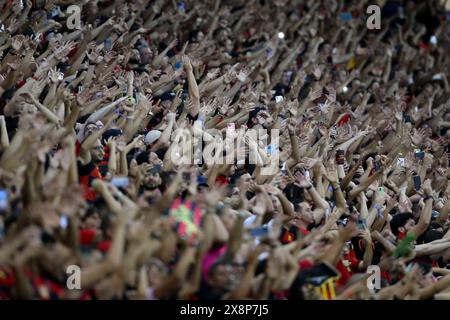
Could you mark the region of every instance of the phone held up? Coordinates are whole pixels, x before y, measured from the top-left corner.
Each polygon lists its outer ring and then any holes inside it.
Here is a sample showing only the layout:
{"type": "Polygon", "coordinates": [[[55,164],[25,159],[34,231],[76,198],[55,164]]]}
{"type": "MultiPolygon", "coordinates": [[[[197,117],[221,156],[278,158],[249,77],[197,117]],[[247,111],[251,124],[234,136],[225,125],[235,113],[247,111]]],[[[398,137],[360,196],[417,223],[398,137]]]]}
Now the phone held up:
{"type": "Polygon", "coordinates": [[[413,177],[413,181],[415,189],[416,190],[420,190],[421,188],[421,179],[419,175],[414,175],[413,177]]]}

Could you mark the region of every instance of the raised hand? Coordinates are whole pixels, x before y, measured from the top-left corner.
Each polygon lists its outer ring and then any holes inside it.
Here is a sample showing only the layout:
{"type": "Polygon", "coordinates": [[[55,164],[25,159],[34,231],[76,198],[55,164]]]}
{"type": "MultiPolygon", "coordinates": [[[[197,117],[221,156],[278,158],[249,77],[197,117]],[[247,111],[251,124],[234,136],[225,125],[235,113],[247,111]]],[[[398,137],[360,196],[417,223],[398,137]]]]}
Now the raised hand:
{"type": "Polygon", "coordinates": [[[76,100],[79,105],[82,106],[86,104],[89,100],[92,95],[92,91],[88,89],[85,89],[81,91],[76,95],[76,100]]]}
{"type": "Polygon", "coordinates": [[[342,240],[346,241],[349,240],[355,236],[358,235],[359,231],[355,222],[351,221],[349,221],[345,227],[340,230],[339,236],[342,240]]]}
{"type": "Polygon", "coordinates": [[[67,60],[67,56],[72,49],[75,48],[76,44],[74,41],[69,40],[60,45],[55,48],[53,52],[54,52],[55,58],[59,60],[59,61],[63,61],[67,60]]]}
{"type": "Polygon", "coordinates": [[[420,146],[424,141],[427,135],[427,133],[426,129],[423,128],[415,129],[415,127],[413,133],[411,137],[412,141],[416,146],[420,146]]]}
{"type": "Polygon", "coordinates": [[[318,88],[320,89],[312,90],[311,90],[310,94],[309,98],[310,96],[310,101],[314,101],[321,97],[323,92],[322,88],[318,88]]]}
{"type": "Polygon", "coordinates": [[[299,171],[298,171],[294,174],[295,184],[296,185],[301,188],[307,188],[310,186],[311,186],[310,180],[299,171]]]}
{"type": "Polygon", "coordinates": [[[249,185],[249,186],[248,190],[256,194],[259,193],[263,192],[263,186],[258,185],[254,182],[251,182],[249,185]]]}
{"type": "Polygon", "coordinates": [[[203,102],[201,105],[200,109],[200,113],[203,114],[208,117],[209,116],[215,111],[214,104],[214,102],[212,101],[210,102],[203,102]]]}
{"type": "Polygon", "coordinates": [[[433,190],[431,186],[431,181],[430,179],[426,179],[423,184],[422,187],[423,190],[427,196],[432,196],[433,194],[433,190]]]}
{"type": "Polygon", "coordinates": [[[331,103],[337,102],[336,101],[336,89],[332,86],[330,85],[326,87],[327,91],[328,91],[327,98],[331,103]]]}
{"type": "Polygon", "coordinates": [[[296,120],[293,118],[289,118],[288,122],[287,123],[287,127],[290,134],[295,134],[295,132],[297,125],[296,120]]]}
{"type": "Polygon", "coordinates": [[[192,66],[191,61],[187,55],[183,55],[182,58],[182,60],[183,66],[186,72],[188,73],[193,71],[193,67],[192,66]]]}
{"type": "Polygon", "coordinates": [[[127,24],[122,18],[120,21],[116,22],[113,26],[114,30],[115,30],[121,34],[127,33],[129,29],[127,24]]]}
{"type": "Polygon", "coordinates": [[[62,80],[64,76],[60,71],[60,70],[55,67],[49,71],[49,74],[48,74],[51,81],[51,82],[56,83],[62,80]]]}
{"type": "Polygon", "coordinates": [[[314,158],[308,158],[306,157],[302,159],[301,163],[307,170],[311,169],[318,164],[319,160],[314,158]]]}
{"type": "Polygon", "coordinates": [[[320,113],[325,114],[327,114],[329,112],[331,105],[331,104],[328,100],[326,101],[324,102],[326,103],[320,104],[319,103],[318,108],[320,112],[320,113]]]}
{"type": "Polygon", "coordinates": [[[224,198],[226,190],[224,186],[220,187],[218,187],[213,190],[209,191],[205,199],[206,204],[210,206],[214,206],[217,205],[218,202],[224,198]]]}
{"type": "Polygon", "coordinates": [[[338,181],[338,177],[337,172],[335,166],[329,166],[326,171],[326,175],[325,175],[328,180],[332,183],[337,183],[338,181]]]}
{"type": "Polygon", "coordinates": [[[224,83],[228,84],[236,78],[236,72],[231,70],[225,74],[224,77],[224,83]]]}
{"type": "Polygon", "coordinates": [[[24,44],[26,40],[26,37],[23,35],[20,34],[15,36],[11,39],[11,45],[13,49],[17,51],[21,49],[21,48],[24,44]]]}
{"type": "Polygon", "coordinates": [[[277,196],[283,193],[282,192],[279,188],[278,188],[270,184],[266,184],[265,186],[264,184],[264,188],[267,193],[277,196]]]}
{"type": "MultiPolygon", "coordinates": [[[[95,42],[91,42],[88,46],[86,54],[90,62],[94,63],[96,64],[104,60],[103,56],[100,55],[100,51],[98,47],[95,42]]],[[[110,58],[110,56],[107,57],[110,58]]]]}
{"type": "Polygon", "coordinates": [[[172,48],[178,45],[178,40],[179,39],[175,38],[169,43],[168,48],[172,48]]]}
{"type": "Polygon", "coordinates": [[[249,69],[247,68],[243,68],[245,69],[241,69],[237,75],[237,79],[241,82],[245,82],[245,80],[246,80],[249,73],[249,69]]]}
{"type": "Polygon", "coordinates": [[[320,67],[317,65],[315,65],[312,70],[312,72],[316,79],[320,79],[322,75],[322,71],[320,67]]]}
{"type": "Polygon", "coordinates": [[[262,195],[261,194],[257,194],[255,204],[252,208],[253,215],[254,214],[258,216],[261,216],[265,214],[267,209],[266,203],[262,197],[262,195]]]}
{"type": "Polygon", "coordinates": [[[220,72],[220,69],[219,68],[215,68],[213,69],[207,73],[206,78],[209,80],[216,79],[220,72]]]}

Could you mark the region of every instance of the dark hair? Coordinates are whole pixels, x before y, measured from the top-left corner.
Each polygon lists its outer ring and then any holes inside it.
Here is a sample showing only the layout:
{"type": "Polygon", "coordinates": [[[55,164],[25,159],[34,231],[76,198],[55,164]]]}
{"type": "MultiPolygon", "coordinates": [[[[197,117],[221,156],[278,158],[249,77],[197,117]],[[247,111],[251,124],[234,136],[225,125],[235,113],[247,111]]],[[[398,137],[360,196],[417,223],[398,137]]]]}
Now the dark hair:
{"type": "Polygon", "coordinates": [[[252,119],[257,117],[258,113],[265,110],[265,108],[264,108],[260,106],[261,107],[256,107],[254,110],[250,111],[249,116],[248,123],[246,124],[251,124],[252,119]]]}
{"type": "Polygon", "coordinates": [[[102,231],[103,235],[105,238],[109,238],[108,233],[112,225],[111,216],[109,215],[103,215],[101,218],[101,223],[100,228],[102,231]]]}
{"type": "Polygon", "coordinates": [[[396,236],[399,234],[399,228],[404,226],[408,221],[408,220],[413,219],[413,215],[410,213],[399,213],[395,215],[394,215],[391,221],[390,220],[390,225],[392,233],[396,236]]]}
{"type": "Polygon", "coordinates": [[[86,122],[91,115],[92,114],[88,114],[84,115],[78,118],[77,121],[78,122],[84,124],[82,123],[86,122]]]}
{"type": "Polygon", "coordinates": [[[229,183],[235,185],[240,179],[244,174],[248,173],[246,169],[244,168],[240,168],[242,169],[236,169],[234,173],[232,174],[230,178],[229,183]]]}
{"type": "Polygon", "coordinates": [[[291,183],[287,185],[283,191],[283,192],[288,199],[288,200],[294,204],[294,208],[295,212],[297,210],[296,206],[298,206],[301,202],[305,201],[304,194],[304,189],[297,186],[291,183]]]}
{"type": "Polygon", "coordinates": [[[431,221],[430,224],[430,228],[432,229],[436,229],[444,227],[439,223],[435,221],[431,221]]]}
{"type": "Polygon", "coordinates": [[[105,131],[102,136],[102,143],[105,144],[106,144],[107,140],[111,137],[116,137],[121,135],[122,134],[122,130],[120,129],[109,129],[105,131]]]}
{"type": "Polygon", "coordinates": [[[236,170],[232,176],[230,178],[229,183],[233,185],[237,184],[236,183],[239,179],[242,174],[242,170],[236,170]]]}
{"type": "Polygon", "coordinates": [[[220,266],[224,265],[228,265],[231,263],[229,263],[223,259],[220,259],[214,263],[210,268],[208,271],[208,279],[220,266]]]}
{"type": "Polygon", "coordinates": [[[365,251],[365,242],[364,244],[361,237],[355,237],[351,239],[353,250],[357,259],[359,260],[363,260],[365,251]]]}
{"type": "Polygon", "coordinates": [[[4,101],[8,101],[11,100],[14,95],[16,91],[16,89],[14,88],[6,90],[5,90],[1,96],[0,97],[0,98],[6,100],[4,101]]]}
{"type": "Polygon", "coordinates": [[[417,262],[417,263],[421,270],[423,275],[427,274],[428,273],[432,270],[432,265],[428,263],[421,261],[417,262]]]}
{"type": "Polygon", "coordinates": [[[267,265],[267,257],[266,259],[260,260],[259,261],[256,268],[255,273],[256,276],[260,274],[264,273],[267,265]]]}
{"type": "Polygon", "coordinates": [[[172,171],[163,171],[160,173],[161,181],[161,186],[159,187],[162,193],[163,192],[164,192],[166,188],[170,185],[173,178],[176,174],[176,172],[172,171]]]}
{"type": "Polygon", "coordinates": [[[444,234],[441,232],[433,229],[429,229],[418,239],[418,243],[420,244],[429,243],[436,240],[441,239],[443,238],[444,234]]]}
{"type": "Polygon", "coordinates": [[[94,206],[90,206],[86,211],[84,215],[81,220],[84,221],[85,221],[90,217],[99,212],[97,210],[94,206]]]}
{"type": "Polygon", "coordinates": [[[90,203],[84,214],[81,219],[82,221],[86,221],[86,219],[93,215],[97,213],[101,218],[104,214],[106,208],[108,211],[106,202],[101,198],[97,198],[94,202],[90,203]]]}
{"type": "Polygon", "coordinates": [[[149,161],[149,156],[148,152],[142,151],[144,152],[140,152],[135,158],[135,161],[136,159],[138,165],[140,165],[144,163],[148,163],[149,161]]]}

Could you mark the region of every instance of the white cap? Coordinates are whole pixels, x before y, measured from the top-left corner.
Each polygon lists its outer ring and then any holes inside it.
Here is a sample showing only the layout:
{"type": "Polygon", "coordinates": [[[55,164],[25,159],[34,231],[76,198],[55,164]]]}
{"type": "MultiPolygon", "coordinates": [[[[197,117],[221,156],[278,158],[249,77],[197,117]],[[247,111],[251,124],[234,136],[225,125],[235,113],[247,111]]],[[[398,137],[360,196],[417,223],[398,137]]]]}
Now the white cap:
{"type": "Polygon", "coordinates": [[[157,130],[152,130],[148,132],[145,137],[144,142],[147,145],[149,145],[153,143],[160,138],[161,134],[161,132],[157,130]]]}

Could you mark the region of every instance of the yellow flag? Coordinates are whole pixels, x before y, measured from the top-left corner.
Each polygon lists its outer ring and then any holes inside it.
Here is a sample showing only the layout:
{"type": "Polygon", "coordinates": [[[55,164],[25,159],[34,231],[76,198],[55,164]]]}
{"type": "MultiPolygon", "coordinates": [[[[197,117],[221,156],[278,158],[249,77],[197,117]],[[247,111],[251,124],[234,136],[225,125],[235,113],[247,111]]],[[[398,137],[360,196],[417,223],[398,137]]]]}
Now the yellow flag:
{"type": "Polygon", "coordinates": [[[355,57],[352,57],[348,62],[346,68],[346,69],[350,71],[351,70],[355,68],[356,66],[356,61],[355,57]]]}

